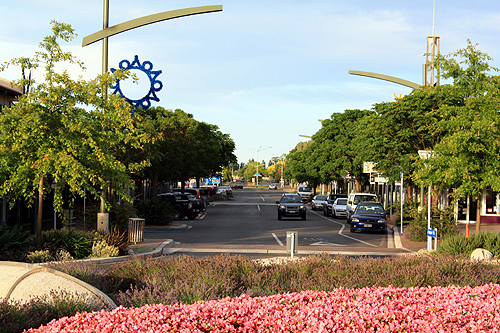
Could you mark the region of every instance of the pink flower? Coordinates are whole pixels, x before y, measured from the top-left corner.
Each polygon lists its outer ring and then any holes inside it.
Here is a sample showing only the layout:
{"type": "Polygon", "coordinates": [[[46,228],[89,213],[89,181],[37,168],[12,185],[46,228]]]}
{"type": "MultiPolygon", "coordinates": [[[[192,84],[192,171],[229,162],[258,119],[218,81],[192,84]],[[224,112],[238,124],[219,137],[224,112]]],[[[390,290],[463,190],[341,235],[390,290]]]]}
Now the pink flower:
{"type": "Polygon", "coordinates": [[[471,332],[500,331],[500,285],[491,284],[476,288],[451,286],[447,287],[403,288],[388,287],[353,289],[337,289],[331,292],[309,291],[260,297],[243,296],[236,298],[227,298],[216,301],[202,302],[189,305],[180,304],[168,306],[162,305],[152,305],[139,308],[127,308],[121,307],[109,312],[81,313],[69,318],[61,318],[37,329],[31,329],[27,332],[117,332],[259,332],[373,332],[471,332]]]}

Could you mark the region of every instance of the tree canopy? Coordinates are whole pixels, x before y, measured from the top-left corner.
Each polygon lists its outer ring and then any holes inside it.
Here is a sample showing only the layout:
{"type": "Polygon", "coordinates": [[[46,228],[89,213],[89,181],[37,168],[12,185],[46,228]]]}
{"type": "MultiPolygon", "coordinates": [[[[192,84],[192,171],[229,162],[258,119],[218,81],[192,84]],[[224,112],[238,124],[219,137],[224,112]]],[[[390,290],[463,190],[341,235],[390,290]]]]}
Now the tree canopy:
{"type": "Polygon", "coordinates": [[[454,188],[454,195],[457,199],[469,194],[477,197],[486,186],[500,192],[499,132],[500,118],[500,77],[491,74],[498,70],[489,64],[492,59],[469,41],[467,47],[445,56],[439,55],[436,62],[441,78],[452,80],[452,84],[416,89],[404,97],[392,102],[375,103],[373,110],[346,110],[342,113],[335,113],[323,122],[322,126],[305,149],[294,149],[288,154],[287,173],[299,182],[327,182],[347,175],[362,179],[362,162],[375,162],[380,173],[393,180],[399,179],[402,171],[407,182],[433,184],[441,188],[454,188]],[[424,161],[419,157],[418,150],[433,151],[432,159],[424,161]]]}

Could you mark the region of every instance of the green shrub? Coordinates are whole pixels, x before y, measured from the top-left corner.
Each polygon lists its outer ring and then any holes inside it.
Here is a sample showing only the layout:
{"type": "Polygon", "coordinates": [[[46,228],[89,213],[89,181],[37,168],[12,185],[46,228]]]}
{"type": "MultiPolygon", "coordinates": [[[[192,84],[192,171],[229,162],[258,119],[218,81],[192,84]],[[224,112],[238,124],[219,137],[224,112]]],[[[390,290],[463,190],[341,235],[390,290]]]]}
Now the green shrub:
{"type": "Polygon", "coordinates": [[[119,254],[119,250],[116,246],[108,245],[107,242],[103,239],[99,239],[101,240],[95,240],[92,247],[92,252],[90,257],[95,258],[102,258],[117,257],[119,254]]]}
{"type": "Polygon", "coordinates": [[[16,225],[12,228],[7,227],[4,223],[0,223],[0,260],[9,260],[16,257],[20,256],[24,252],[28,252],[30,246],[30,242],[28,241],[29,231],[23,231],[21,227],[16,225]]]}
{"type": "MultiPolygon", "coordinates": [[[[414,202],[404,208],[404,213],[405,221],[409,223],[405,231],[407,238],[413,241],[427,241],[428,216],[428,209],[425,205],[419,212],[418,203],[414,202]]],[[[441,238],[449,235],[453,235],[458,233],[455,226],[454,215],[452,207],[446,207],[439,209],[436,207],[431,207],[431,229],[438,228],[438,237],[441,238]]]]}
{"type": "MultiPolygon", "coordinates": [[[[137,215],[136,209],[129,205],[121,205],[113,204],[109,210],[109,225],[111,229],[113,227],[118,224],[118,228],[123,231],[127,229],[128,223],[129,218],[133,217],[137,215]]],[[[100,207],[92,206],[87,208],[85,212],[86,224],[90,229],[97,230],[97,215],[100,211],[100,207]]]]}
{"type": "Polygon", "coordinates": [[[117,226],[119,225],[114,225],[110,230],[108,234],[106,235],[102,235],[103,239],[105,240],[108,245],[116,247],[119,251],[119,253],[123,255],[127,254],[128,240],[128,235],[127,231],[125,231],[121,232],[119,227],[117,226]]]}
{"type": "Polygon", "coordinates": [[[66,291],[53,291],[48,295],[36,297],[28,302],[23,304],[19,302],[5,301],[0,302],[0,333],[20,333],[30,328],[37,327],[46,324],[52,320],[74,315],[78,312],[88,312],[100,310],[101,309],[89,302],[86,296],[79,295],[70,293],[66,291]]]}
{"type": "MultiPolygon", "coordinates": [[[[37,250],[47,250],[54,259],[59,251],[64,250],[68,252],[74,259],[80,259],[88,257],[92,252],[92,246],[94,237],[94,233],[89,231],[79,230],[72,228],[65,228],[57,230],[51,230],[42,232],[41,239],[41,247],[37,250]]],[[[36,245],[36,239],[33,234],[30,238],[33,245],[36,245]]]]}
{"type": "Polygon", "coordinates": [[[136,209],[131,205],[127,204],[121,205],[113,204],[109,210],[110,230],[117,226],[119,230],[123,231],[127,230],[128,226],[128,222],[131,217],[136,217],[137,215],[136,209]]]}
{"type": "Polygon", "coordinates": [[[458,255],[463,254],[469,256],[476,248],[483,248],[493,253],[494,257],[500,257],[500,234],[496,233],[481,232],[481,233],[472,235],[468,238],[463,235],[451,235],[443,238],[437,250],[437,254],[445,254],[458,255]]]}
{"type": "Polygon", "coordinates": [[[50,253],[48,250],[35,250],[37,251],[29,252],[27,256],[29,262],[34,263],[40,263],[52,261],[54,260],[54,258],[50,253]]]}
{"type": "Polygon", "coordinates": [[[137,210],[137,215],[142,218],[144,218],[147,225],[167,225],[173,221],[173,217],[174,209],[171,204],[163,200],[148,200],[144,201],[139,201],[134,204],[137,210]]]}

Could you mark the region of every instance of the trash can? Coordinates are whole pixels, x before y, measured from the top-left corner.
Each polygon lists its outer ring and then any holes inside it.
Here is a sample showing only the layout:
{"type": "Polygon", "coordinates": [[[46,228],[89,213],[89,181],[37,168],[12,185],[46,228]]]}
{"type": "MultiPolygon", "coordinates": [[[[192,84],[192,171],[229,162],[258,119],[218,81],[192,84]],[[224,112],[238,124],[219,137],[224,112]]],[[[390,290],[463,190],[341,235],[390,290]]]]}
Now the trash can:
{"type": "Polygon", "coordinates": [[[143,242],[143,236],[145,221],[145,219],[141,218],[131,218],[129,219],[128,230],[128,239],[130,243],[132,243],[136,244],[142,242],[143,242]]]}

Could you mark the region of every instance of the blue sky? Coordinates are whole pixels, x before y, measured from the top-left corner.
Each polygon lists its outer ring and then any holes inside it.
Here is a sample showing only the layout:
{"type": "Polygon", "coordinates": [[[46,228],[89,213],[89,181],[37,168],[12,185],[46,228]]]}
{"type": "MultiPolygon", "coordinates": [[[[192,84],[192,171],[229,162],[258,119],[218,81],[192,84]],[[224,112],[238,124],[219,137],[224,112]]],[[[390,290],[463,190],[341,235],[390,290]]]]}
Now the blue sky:
{"type": "MultiPolygon", "coordinates": [[[[155,104],[170,109],[181,109],[194,115],[195,119],[218,125],[221,131],[230,135],[237,145],[236,154],[240,163],[257,158],[268,161],[273,157],[287,153],[301,141],[308,140],[298,135],[313,135],[321,126],[319,120],[346,109],[371,109],[374,103],[394,101],[394,94],[410,94],[410,88],[379,80],[347,74],[349,70],[369,71],[394,76],[418,83],[422,83],[422,65],[425,61],[426,37],[432,34],[433,0],[410,1],[392,0],[371,1],[367,0],[252,1],[200,0],[169,1],[161,0],[110,0],[110,26],[147,15],[171,10],[208,5],[223,5],[223,12],[191,16],[153,24],[111,37],[109,41],[109,65],[116,68],[122,59],[132,60],[136,54],[141,61],[151,61],[155,69],[164,71],[159,77],[164,88],[157,94],[161,101],[155,104]]],[[[102,29],[102,0],[20,0],[0,2],[0,62],[23,56],[31,56],[44,36],[50,34],[51,19],[71,24],[78,34],[77,39],[64,46],[85,63],[87,70],[82,73],[71,67],[70,72],[90,80],[101,72],[101,42],[81,48],[82,38],[102,29]]],[[[435,35],[441,36],[441,52],[447,54],[467,45],[467,39],[479,44],[478,48],[495,59],[500,58],[500,3],[494,0],[436,0],[435,35]]],[[[123,89],[126,95],[143,96],[146,86],[140,83],[123,89]]],[[[10,80],[19,78],[19,71],[10,69],[0,73],[0,77],[10,80]]],[[[493,65],[499,67],[498,61],[492,61],[493,65]]]]}

